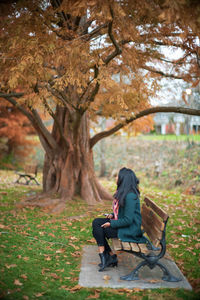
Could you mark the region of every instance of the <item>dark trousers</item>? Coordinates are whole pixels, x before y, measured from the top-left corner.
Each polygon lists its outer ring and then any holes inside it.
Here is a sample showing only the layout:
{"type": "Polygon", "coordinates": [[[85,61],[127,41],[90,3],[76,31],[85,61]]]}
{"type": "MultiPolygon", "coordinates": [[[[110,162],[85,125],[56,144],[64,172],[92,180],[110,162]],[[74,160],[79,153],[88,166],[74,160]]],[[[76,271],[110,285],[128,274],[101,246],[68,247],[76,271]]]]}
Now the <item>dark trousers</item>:
{"type": "Polygon", "coordinates": [[[101,225],[109,221],[109,219],[103,218],[98,218],[94,219],[92,224],[93,232],[92,230],[93,235],[97,242],[97,245],[100,246],[104,246],[106,252],[110,252],[111,250],[111,249],[106,239],[112,238],[116,238],[118,237],[116,228],[109,227],[105,228],[101,227],[101,225]]]}

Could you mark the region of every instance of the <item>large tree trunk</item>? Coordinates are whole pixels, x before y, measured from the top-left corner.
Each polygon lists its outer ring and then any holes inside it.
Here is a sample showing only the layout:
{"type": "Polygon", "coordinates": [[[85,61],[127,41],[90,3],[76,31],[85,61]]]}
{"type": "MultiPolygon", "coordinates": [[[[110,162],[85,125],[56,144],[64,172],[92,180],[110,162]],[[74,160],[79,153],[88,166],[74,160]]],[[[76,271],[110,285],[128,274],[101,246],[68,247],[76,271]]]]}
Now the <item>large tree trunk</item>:
{"type": "Polygon", "coordinates": [[[58,107],[56,113],[57,119],[61,125],[63,123],[63,133],[68,143],[65,143],[59,132],[58,128],[55,123],[52,133],[58,144],[58,148],[54,152],[46,153],[43,172],[43,188],[44,192],[58,192],[61,196],[61,201],[65,202],[67,200],[72,199],[75,194],[79,194],[88,204],[93,204],[100,202],[104,199],[111,199],[111,195],[103,189],[103,188],[99,183],[94,171],[93,156],[92,150],[90,147],[90,139],[88,123],[87,112],[82,116],[76,111],[72,113],[65,108],[58,107]]]}

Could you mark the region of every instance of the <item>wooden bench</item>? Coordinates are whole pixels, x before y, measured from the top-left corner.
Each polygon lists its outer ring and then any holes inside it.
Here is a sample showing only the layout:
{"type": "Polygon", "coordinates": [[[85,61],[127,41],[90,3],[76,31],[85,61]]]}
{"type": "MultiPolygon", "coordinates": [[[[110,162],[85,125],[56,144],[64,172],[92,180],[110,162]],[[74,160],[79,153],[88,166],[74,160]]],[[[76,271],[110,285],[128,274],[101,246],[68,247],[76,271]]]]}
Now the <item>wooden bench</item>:
{"type": "Polygon", "coordinates": [[[16,174],[19,176],[15,183],[23,183],[19,181],[22,179],[25,179],[25,184],[28,185],[29,185],[30,182],[33,181],[38,185],[39,185],[38,181],[36,179],[38,168],[38,166],[36,165],[26,165],[23,170],[24,171],[16,171],[16,174]]]}
{"type": "Polygon", "coordinates": [[[165,236],[167,223],[169,217],[166,212],[156,205],[156,203],[145,197],[144,202],[141,209],[142,221],[142,226],[147,240],[146,244],[124,242],[118,239],[112,239],[113,247],[115,251],[123,251],[131,253],[143,259],[131,273],[127,275],[120,277],[121,280],[139,280],[138,272],[141,267],[148,266],[151,270],[157,266],[163,271],[163,275],[162,279],[166,281],[172,282],[176,282],[182,280],[182,279],[177,278],[170,273],[166,266],[163,265],[159,260],[165,255],[166,251],[166,240],[165,236]]]}

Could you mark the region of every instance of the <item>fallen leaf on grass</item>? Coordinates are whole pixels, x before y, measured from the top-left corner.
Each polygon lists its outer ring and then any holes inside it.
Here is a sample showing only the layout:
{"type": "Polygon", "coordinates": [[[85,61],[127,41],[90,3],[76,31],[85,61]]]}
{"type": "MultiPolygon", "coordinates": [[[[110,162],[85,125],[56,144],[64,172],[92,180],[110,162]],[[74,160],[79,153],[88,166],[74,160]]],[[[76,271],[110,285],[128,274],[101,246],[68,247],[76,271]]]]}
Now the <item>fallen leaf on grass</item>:
{"type": "Polygon", "coordinates": [[[92,239],[87,240],[87,242],[92,243],[96,243],[96,241],[93,237],[92,239]]]}
{"type": "Polygon", "coordinates": [[[60,272],[64,272],[65,271],[64,268],[62,269],[58,269],[55,271],[60,272]]]}
{"type": "Polygon", "coordinates": [[[56,250],[56,253],[61,253],[65,252],[65,249],[61,248],[63,249],[60,249],[56,250]]]}
{"type": "Polygon", "coordinates": [[[43,268],[41,274],[42,272],[42,275],[46,274],[44,273],[49,271],[51,270],[47,268],[43,268]]]}
{"type": "Polygon", "coordinates": [[[171,247],[174,248],[178,248],[179,246],[180,245],[175,245],[171,244],[171,247]]]}
{"type": "Polygon", "coordinates": [[[138,288],[134,288],[133,291],[135,292],[139,292],[144,291],[142,289],[138,288]]]}
{"type": "Polygon", "coordinates": [[[74,257],[79,257],[81,254],[81,252],[79,251],[75,251],[75,252],[70,254],[74,257]]]}
{"type": "Polygon", "coordinates": [[[65,289],[63,290],[69,291],[70,289],[65,285],[64,285],[59,288],[61,289],[65,289]]]}
{"type": "Polygon", "coordinates": [[[17,266],[16,264],[12,264],[10,265],[6,264],[5,266],[7,266],[5,267],[9,269],[17,266]]]}
{"type": "Polygon", "coordinates": [[[43,291],[43,293],[38,293],[34,295],[37,297],[42,297],[44,293],[43,291]]]}
{"type": "Polygon", "coordinates": [[[98,299],[100,295],[100,292],[99,291],[95,291],[95,294],[91,295],[90,295],[85,299],[98,299]]]}
{"type": "Polygon", "coordinates": [[[49,257],[48,255],[45,259],[45,260],[50,261],[51,259],[50,255],[49,257]]]}
{"type": "Polygon", "coordinates": [[[29,259],[29,257],[24,257],[23,259],[26,261],[30,260],[29,259]]]}
{"type": "Polygon", "coordinates": [[[19,277],[22,277],[25,281],[27,278],[28,277],[24,274],[23,274],[19,277]]]}
{"type": "Polygon", "coordinates": [[[73,240],[77,240],[79,239],[74,236],[71,236],[70,239],[73,240]]]}
{"type": "Polygon", "coordinates": [[[23,297],[24,300],[29,300],[29,297],[25,295],[23,297]]]}
{"type": "Polygon", "coordinates": [[[76,250],[80,249],[78,248],[80,247],[73,244],[74,243],[69,242],[68,244],[74,248],[76,250]]]}
{"type": "Polygon", "coordinates": [[[22,283],[17,279],[15,279],[14,284],[20,286],[24,285],[22,284],[24,283],[22,283]]]}
{"type": "Polygon", "coordinates": [[[78,285],[74,286],[74,287],[69,289],[71,292],[79,290],[82,288],[80,285],[78,285]]]}
{"type": "Polygon", "coordinates": [[[53,237],[56,238],[56,236],[54,234],[50,233],[48,235],[53,237]]]}
{"type": "Polygon", "coordinates": [[[55,279],[59,279],[60,278],[56,273],[52,273],[49,275],[55,279]]]}

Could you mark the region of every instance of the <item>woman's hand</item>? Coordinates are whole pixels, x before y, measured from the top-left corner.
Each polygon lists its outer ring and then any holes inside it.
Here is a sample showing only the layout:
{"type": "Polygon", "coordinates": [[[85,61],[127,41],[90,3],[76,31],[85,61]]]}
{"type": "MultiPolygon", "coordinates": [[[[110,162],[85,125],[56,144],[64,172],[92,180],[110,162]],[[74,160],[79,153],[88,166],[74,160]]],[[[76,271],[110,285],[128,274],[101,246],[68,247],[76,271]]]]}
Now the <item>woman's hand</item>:
{"type": "Polygon", "coordinates": [[[105,218],[112,219],[113,218],[113,214],[105,214],[103,215],[107,217],[105,218]]]}
{"type": "Polygon", "coordinates": [[[103,224],[100,226],[104,228],[110,227],[110,222],[107,222],[103,224]]]}
{"type": "Polygon", "coordinates": [[[107,217],[107,218],[112,219],[113,218],[113,214],[109,214],[107,217]]]}

